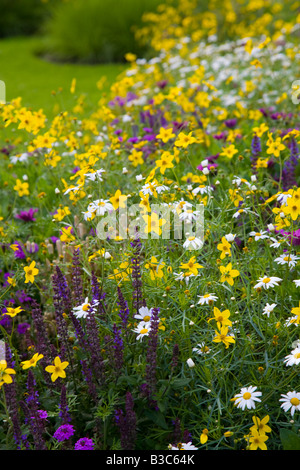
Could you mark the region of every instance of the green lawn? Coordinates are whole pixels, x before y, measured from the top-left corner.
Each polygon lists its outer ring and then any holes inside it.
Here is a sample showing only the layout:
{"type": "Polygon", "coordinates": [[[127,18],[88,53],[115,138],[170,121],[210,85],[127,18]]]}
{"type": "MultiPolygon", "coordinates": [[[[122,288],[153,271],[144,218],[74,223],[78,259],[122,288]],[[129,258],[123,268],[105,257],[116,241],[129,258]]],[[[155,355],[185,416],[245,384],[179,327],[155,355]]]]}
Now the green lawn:
{"type": "Polygon", "coordinates": [[[54,63],[41,59],[36,53],[42,39],[35,37],[20,37],[0,40],[0,79],[6,83],[6,102],[10,101],[15,98],[21,96],[23,105],[35,109],[43,109],[49,115],[58,110],[70,109],[80,95],[85,95],[85,102],[89,105],[95,104],[101,97],[103,93],[107,93],[111,85],[119,74],[125,69],[126,65],[122,64],[87,65],[54,63]],[[96,84],[102,77],[106,77],[103,88],[100,92],[96,84]],[[70,92],[70,88],[73,78],[76,78],[76,90],[73,96],[70,92]],[[53,95],[53,91],[59,92],[53,95]]]}

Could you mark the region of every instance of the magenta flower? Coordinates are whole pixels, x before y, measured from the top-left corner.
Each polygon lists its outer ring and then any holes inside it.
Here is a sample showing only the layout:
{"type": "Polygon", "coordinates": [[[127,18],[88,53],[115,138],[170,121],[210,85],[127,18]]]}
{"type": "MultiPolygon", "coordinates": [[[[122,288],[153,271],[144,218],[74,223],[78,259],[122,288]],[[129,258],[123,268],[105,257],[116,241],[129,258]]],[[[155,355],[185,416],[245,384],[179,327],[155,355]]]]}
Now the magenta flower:
{"type": "Polygon", "coordinates": [[[80,438],[75,444],[74,449],[77,450],[94,450],[94,444],[92,440],[86,437],[82,438],[80,438]]]}
{"type": "Polygon", "coordinates": [[[60,426],[55,432],[53,436],[56,439],[60,442],[62,442],[69,439],[73,435],[75,431],[74,430],[74,426],[67,424],[60,426]]]}
{"type": "Polygon", "coordinates": [[[15,217],[19,219],[24,221],[25,222],[33,222],[37,220],[34,218],[34,214],[39,210],[37,209],[30,208],[28,211],[22,211],[18,214],[15,217]]]}

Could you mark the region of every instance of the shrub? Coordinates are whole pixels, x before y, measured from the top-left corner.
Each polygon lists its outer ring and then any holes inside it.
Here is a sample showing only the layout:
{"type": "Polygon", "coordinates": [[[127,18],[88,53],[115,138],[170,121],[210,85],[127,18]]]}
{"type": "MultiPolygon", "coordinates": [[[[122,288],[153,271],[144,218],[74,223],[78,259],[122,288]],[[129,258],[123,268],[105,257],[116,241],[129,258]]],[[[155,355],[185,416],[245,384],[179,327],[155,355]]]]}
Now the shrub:
{"type": "Polygon", "coordinates": [[[124,55],[129,52],[139,55],[145,53],[144,47],[140,46],[135,39],[134,30],[142,23],[142,16],[145,11],[154,10],[160,4],[160,0],[118,0],[73,0],[75,1],[60,4],[53,7],[51,18],[46,26],[46,33],[48,40],[48,53],[57,60],[86,62],[91,63],[116,62],[124,60],[124,55]]]}
{"type": "MultiPolygon", "coordinates": [[[[46,17],[48,13],[48,5],[40,0],[0,0],[0,37],[4,37],[20,35],[30,35],[39,31],[41,23],[46,17]]],[[[51,0],[55,4],[57,0],[51,0]]]]}

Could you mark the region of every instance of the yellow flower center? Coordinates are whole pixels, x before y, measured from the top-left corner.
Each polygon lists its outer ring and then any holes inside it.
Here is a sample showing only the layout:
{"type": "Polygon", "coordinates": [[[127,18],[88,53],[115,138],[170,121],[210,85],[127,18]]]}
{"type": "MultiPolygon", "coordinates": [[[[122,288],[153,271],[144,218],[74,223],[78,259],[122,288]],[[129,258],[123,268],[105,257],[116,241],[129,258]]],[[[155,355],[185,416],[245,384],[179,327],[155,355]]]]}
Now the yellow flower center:
{"type": "Polygon", "coordinates": [[[243,397],[245,400],[249,400],[251,397],[251,393],[247,392],[246,391],[243,395],[243,397]]]}
{"type": "Polygon", "coordinates": [[[144,328],[142,329],[141,329],[140,333],[142,334],[146,334],[148,331],[148,329],[144,328]]]}
{"type": "Polygon", "coordinates": [[[298,406],[300,403],[299,399],[295,397],[293,397],[292,399],[291,397],[290,403],[295,406],[298,406]]]}
{"type": "Polygon", "coordinates": [[[284,257],[284,261],[290,261],[290,257],[289,256],[285,256],[287,257],[284,257]]]}
{"type": "Polygon", "coordinates": [[[150,317],[151,316],[147,315],[142,319],[146,322],[150,321],[150,317]]]}
{"type": "Polygon", "coordinates": [[[205,293],[204,298],[206,298],[210,297],[210,294],[206,294],[205,293]]]}
{"type": "Polygon", "coordinates": [[[82,306],[82,310],[84,311],[88,311],[88,310],[90,306],[90,304],[85,304],[82,306]]]}
{"type": "Polygon", "coordinates": [[[195,236],[192,236],[187,239],[190,241],[191,241],[195,239],[195,236]]]}
{"type": "Polygon", "coordinates": [[[262,282],[267,283],[269,283],[271,279],[269,278],[265,278],[265,280],[264,278],[262,282]]]}
{"type": "Polygon", "coordinates": [[[295,354],[294,353],[294,358],[298,359],[299,357],[300,359],[300,352],[299,352],[295,354]]]}

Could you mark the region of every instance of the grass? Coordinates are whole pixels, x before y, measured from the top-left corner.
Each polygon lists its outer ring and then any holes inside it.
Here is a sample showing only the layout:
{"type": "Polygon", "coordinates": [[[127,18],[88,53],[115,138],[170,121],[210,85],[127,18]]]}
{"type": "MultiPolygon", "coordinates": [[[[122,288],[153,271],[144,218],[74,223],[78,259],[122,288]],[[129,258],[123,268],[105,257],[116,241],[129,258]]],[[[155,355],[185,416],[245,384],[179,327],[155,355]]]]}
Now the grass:
{"type": "Polygon", "coordinates": [[[111,85],[119,74],[125,69],[126,64],[85,65],[55,63],[44,60],[36,54],[36,50],[40,47],[41,39],[37,37],[19,37],[0,40],[0,68],[1,72],[0,79],[6,83],[6,100],[10,101],[15,98],[21,96],[23,105],[35,109],[43,109],[48,116],[61,110],[70,109],[74,103],[74,96],[70,92],[71,81],[76,77],[76,96],[84,94],[86,98],[86,104],[95,105],[104,93],[108,92],[111,85]],[[104,77],[107,78],[101,91],[97,86],[97,82],[104,77]]]}

